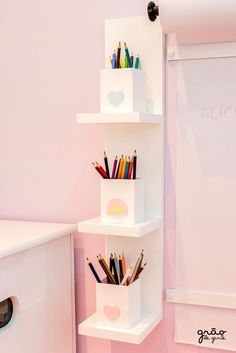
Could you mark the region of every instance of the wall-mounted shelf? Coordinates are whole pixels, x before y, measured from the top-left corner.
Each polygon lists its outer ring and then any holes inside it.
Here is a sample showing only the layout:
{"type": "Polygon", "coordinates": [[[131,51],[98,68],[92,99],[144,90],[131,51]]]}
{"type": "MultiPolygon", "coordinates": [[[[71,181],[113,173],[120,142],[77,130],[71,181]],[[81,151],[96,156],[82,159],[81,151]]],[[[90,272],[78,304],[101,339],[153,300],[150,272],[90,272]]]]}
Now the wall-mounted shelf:
{"type": "Polygon", "coordinates": [[[109,286],[103,287],[104,293],[102,297],[105,303],[101,302],[100,285],[96,286],[97,299],[96,304],[96,312],[79,325],[79,334],[118,341],[139,344],[159,324],[163,316],[163,225],[164,135],[163,92],[163,64],[164,52],[163,33],[158,20],[154,25],[147,21],[146,17],[133,17],[135,18],[115,19],[106,21],[105,30],[105,55],[107,59],[119,42],[127,42],[135,55],[139,54],[141,63],[141,70],[122,71],[124,69],[110,70],[110,60],[106,60],[105,69],[100,72],[100,101],[101,113],[77,114],[77,124],[105,124],[105,148],[110,164],[116,155],[129,155],[137,150],[137,179],[142,179],[141,182],[129,182],[130,187],[121,180],[116,179],[117,185],[101,182],[101,216],[103,220],[99,217],[78,222],[78,231],[98,235],[105,235],[106,245],[106,256],[108,260],[110,253],[125,254],[127,264],[135,264],[140,251],[144,249],[144,257],[147,267],[140,277],[139,288],[135,293],[137,307],[134,310],[134,302],[127,293],[132,288],[120,286],[116,289],[115,293],[122,288],[127,288],[125,298],[107,295],[109,286]],[[122,100],[116,105],[109,97],[110,93],[123,93],[122,100]],[[114,201],[115,208],[119,206],[119,211],[108,213],[108,200],[114,201]],[[110,318],[106,313],[107,308],[115,309],[120,314],[114,318],[110,318]],[[131,320],[135,311],[138,318],[127,325],[127,320],[131,320]],[[136,36],[137,29],[141,29],[141,36],[136,36]],[[140,113],[136,110],[154,113],[140,113]]]}
{"type": "Polygon", "coordinates": [[[151,114],[145,113],[133,112],[131,113],[78,113],[77,116],[77,123],[80,124],[107,124],[134,123],[138,123],[157,124],[161,124],[162,118],[162,116],[157,114],[151,114]]]}
{"type": "Polygon", "coordinates": [[[99,217],[87,220],[78,223],[78,231],[83,233],[87,233],[109,235],[116,236],[135,237],[139,238],[144,236],[161,227],[162,222],[161,218],[154,218],[142,221],[133,225],[125,224],[116,224],[102,223],[99,217]]]}
{"type": "Polygon", "coordinates": [[[221,293],[223,294],[215,293],[186,290],[168,289],[167,292],[167,301],[172,303],[192,305],[203,306],[219,308],[236,309],[236,295],[232,295],[221,293]]]}
{"type": "Polygon", "coordinates": [[[119,341],[136,344],[140,344],[153,329],[161,320],[162,316],[155,314],[146,315],[141,318],[134,326],[129,329],[121,329],[108,327],[104,327],[98,324],[96,318],[96,313],[89,317],[89,318],[79,325],[79,333],[85,335],[90,336],[117,341],[119,341]]]}

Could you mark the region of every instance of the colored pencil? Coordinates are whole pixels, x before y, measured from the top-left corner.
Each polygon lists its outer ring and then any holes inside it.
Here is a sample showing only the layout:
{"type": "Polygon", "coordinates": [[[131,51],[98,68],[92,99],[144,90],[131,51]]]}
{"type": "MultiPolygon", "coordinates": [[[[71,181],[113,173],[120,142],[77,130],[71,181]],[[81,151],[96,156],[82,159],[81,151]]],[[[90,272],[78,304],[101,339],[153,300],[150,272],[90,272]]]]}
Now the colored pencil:
{"type": "Polygon", "coordinates": [[[121,177],[123,180],[125,176],[126,165],[127,163],[127,156],[125,156],[122,168],[121,177]]]}
{"type": "Polygon", "coordinates": [[[131,278],[129,284],[133,283],[136,277],[137,273],[138,270],[141,265],[143,257],[143,251],[145,250],[142,250],[137,260],[135,267],[131,276],[131,278]]]}
{"type": "Polygon", "coordinates": [[[105,174],[97,167],[99,166],[95,166],[97,165],[93,162],[92,163],[94,167],[100,175],[104,178],[107,178],[103,175],[105,174]]]}
{"type": "Polygon", "coordinates": [[[117,273],[118,279],[118,283],[119,285],[121,281],[120,280],[120,274],[119,263],[116,253],[114,253],[114,263],[117,273]]]}
{"type": "Polygon", "coordinates": [[[115,69],[116,67],[116,56],[115,49],[112,56],[112,69],[115,69]]]}
{"type": "Polygon", "coordinates": [[[121,159],[121,160],[119,168],[118,179],[121,179],[122,178],[123,168],[124,162],[124,158],[122,154],[121,159]]]}
{"type": "Polygon", "coordinates": [[[119,263],[120,277],[120,282],[122,282],[124,275],[123,273],[122,262],[121,256],[119,254],[119,263]]]}
{"type": "Polygon", "coordinates": [[[126,258],[124,254],[124,252],[122,252],[122,266],[123,274],[127,273],[126,272],[126,258]]]}
{"type": "Polygon", "coordinates": [[[109,60],[112,68],[112,57],[110,55],[109,60]]]}
{"type": "Polygon", "coordinates": [[[87,260],[87,262],[94,276],[98,283],[101,283],[101,281],[94,267],[91,262],[90,262],[88,258],[86,258],[87,260]]]}
{"type": "Polygon", "coordinates": [[[125,68],[128,68],[129,67],[127,55],[125,55],[125,68]]]}
{"type": "Polygon", "coordinates": [[[134,58],[133,53],[131,53],[131,57],[129,58],[131,58],[131,62],[132,66],[130,67],[133,67],[134,58]]]}
{"type": "Polygon", "coordinates": [[[108,179],[110,179],[110,175],[108,161],[107,156],[105,150],[104,153],[104,160],[106,172],[108,179]]]}
{"type": "Polygon", "coordinates": [[[119,42],[117,52],[117,53],[116,68],[120,68],[120,60],[121,46],[121,42],[119,42]]]}
{"type": "Polygon", "coordinates": [[[117,160],[118,162],[117,157],[116,155],[115,161],[114,159],[112,174],[112,179],[114,179],[116,174],[117,160]]]}
{"type": "Polygon", "coordinates": [[[130,160],[128,175],[128,179],[131,179],[133,167],[133,158],[132,156],[131,162],[130,160]]]}
{"type": "Polygon", "coordinates": [[[105,259],[101,257],[103,256],[99,255],[98,258],[98,260],[105,273],[112,284],[116,284],[114,277],[111,272],[107,264],[106,263],[105,259]]]}
{"type": "Polygon", "coordinates": [[[102,262],[103,263],[105,268],[106,268],[107,273],[108,273],[110,278],[114,280],[113,276],[107,264],[105,259],[103,258],[101,254],[99,254],[99,258],[102,262]]]}
{"type": "Polygon", "coordinates": [[[119,284],[119,282],[117,270],[115,264],[114,256],[112,254],[112,267],[114,278],[116,282],[116,284],[119,284]]]}
{"type": "Polygon", "coordinates": [[[108,177],[105,170],[104,171],[103,167],[96,162],[96,165],[97,167],[103,175],[103,178],[108,178],[108,177]]]}
{"type": "Polygon", "coordinates": [[[139,69],[140,61],[139,56],[137,56],[135,62],[135,68],[138,69],[139,69]]]}
{"type": "Polygon", "coordinates": [[[133,265],[131,264],[128,268],[125,274],[121,283],[119,284],[123,285],[126,285],[127,280],[131,274],[132,273],[133,265]]]}
{"type": "Polygon", "coordinates": [[[116,173],[115,178],[118,179],[119,173],[121,163],[121,159],[120,157],[119,161],[116,173]]]}
{"type": "Polygon", "coordinates": [[[120,56],[120,68],[125,68],[125,64],[122,58],[120,56]]]}
{"type": "Polygon", "coordinates": [[[98,261],[103,270],[106,275],[107,281],[107,283],[112,283],[110,279],[109,278],[108,274],[104,265],[102,261],[99,257],[98,255],[97,257],[98,261]]]}
{"type": "Polygon", "coordinates": [[[130,162],[130,157],[128,157],[128,158],[125,169],[125,173],[124,178],[127,179],[128,179],[128,175],[130,162]]]}
{"type": "Polygon", "coordinates": [[[111,254],[110,259],[109,266],[111,273],[112,271],[112,262],[113,254],[111,254]]]}
{"type": "Polygon", "coordinates": [[[137,272],[137,274],[135,278],[135,281],[137,279],[146,266],[146,262],[144,265],[140,266],[137,272]]]}
{"type": "Polygon", "coordinates": [[[136,175],[137,161],[137,154],[135,149],[133,159],[133,179],[136,179],[136,175]]]}
{"type": "Polygon", "coordinates": [[[131,59],[130,56],[128,48],[125,42],[124,45],[124,46],[127,59],[128,63],[128,67],[132,67],[131,59]]]}

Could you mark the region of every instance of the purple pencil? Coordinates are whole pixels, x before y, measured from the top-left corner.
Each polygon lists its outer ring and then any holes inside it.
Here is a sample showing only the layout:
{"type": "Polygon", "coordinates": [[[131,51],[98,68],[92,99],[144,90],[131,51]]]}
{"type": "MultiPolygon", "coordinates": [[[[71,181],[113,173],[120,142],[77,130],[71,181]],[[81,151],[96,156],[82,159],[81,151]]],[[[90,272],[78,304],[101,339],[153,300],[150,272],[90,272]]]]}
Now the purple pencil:
{"type": "Polygon", "coordinates": [[[118,158],[117,160],[117,155],[114,161],[112,173],[112,179],[115,178],[117,164],[118,158]]]}

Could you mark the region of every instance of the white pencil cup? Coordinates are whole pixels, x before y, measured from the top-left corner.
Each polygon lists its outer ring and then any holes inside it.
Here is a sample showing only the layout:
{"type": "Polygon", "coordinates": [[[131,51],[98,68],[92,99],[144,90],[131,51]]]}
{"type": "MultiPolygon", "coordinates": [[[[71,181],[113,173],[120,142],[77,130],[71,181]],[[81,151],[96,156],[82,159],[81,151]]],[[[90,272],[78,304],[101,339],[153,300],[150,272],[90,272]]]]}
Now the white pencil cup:
{"type": "Polygon", "coordinates": [[[101,179],[101,221],[105,223],[133,224],[142,221],[144,217],[144,188],[142,179],[101,179]]]}
{"type": "Polygon", "coordinates": [[[144,80],[144,73],[140,70],[132,68],[128,68],[124,69],[109,69],[101,70],[100,77],[100,109],[102,113],[141,112],[141,113],[145,112],[145,103],[144,80]]]}
{"type": "Polygon", "coordinates": [[[101,325],[112,327],[121,328],[129,328],[136,323],[141,314],[141,286],[140,279],[138,279],[129,286],[107,284],[103,283],[96,283],[96,304],[97,322],[101,325]]]}

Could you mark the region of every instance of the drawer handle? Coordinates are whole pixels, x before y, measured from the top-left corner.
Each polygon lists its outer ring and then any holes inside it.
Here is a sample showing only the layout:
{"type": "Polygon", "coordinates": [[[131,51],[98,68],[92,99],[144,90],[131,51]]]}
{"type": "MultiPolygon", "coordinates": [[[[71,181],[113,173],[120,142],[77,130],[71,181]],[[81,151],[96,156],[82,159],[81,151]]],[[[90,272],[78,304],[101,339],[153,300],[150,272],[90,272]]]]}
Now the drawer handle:
{"type": "Polygon", "coordinates": [[[0,301],[0,329],[6,326],[11,321],[13,314],[13,302],[11,298],[7,298],[2,301],[0,301]]]}

